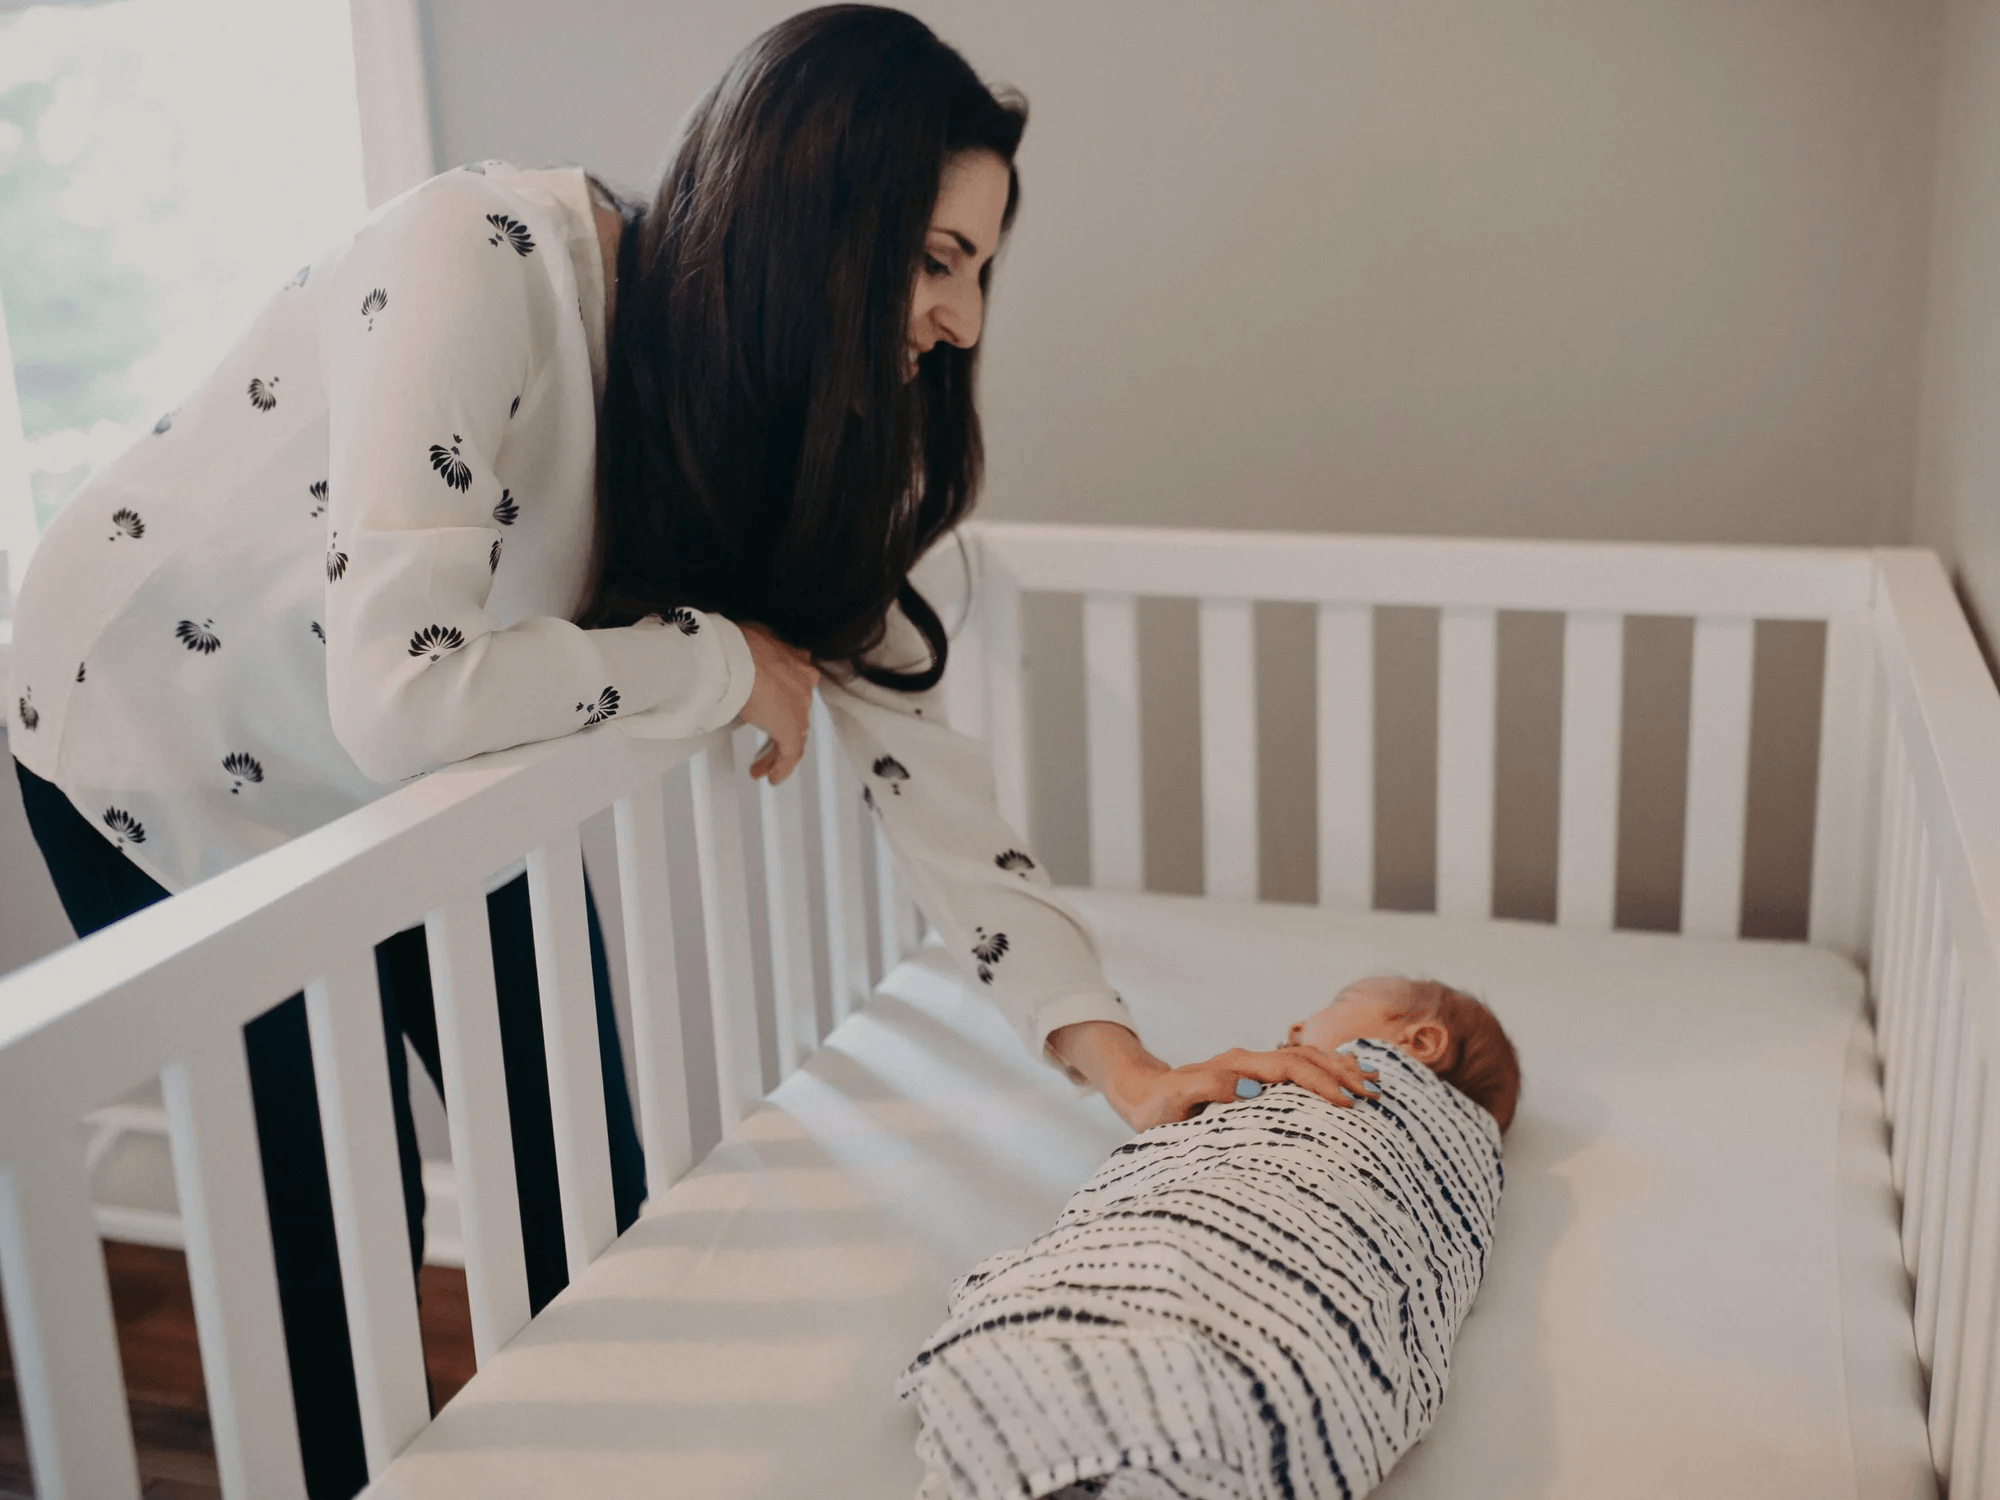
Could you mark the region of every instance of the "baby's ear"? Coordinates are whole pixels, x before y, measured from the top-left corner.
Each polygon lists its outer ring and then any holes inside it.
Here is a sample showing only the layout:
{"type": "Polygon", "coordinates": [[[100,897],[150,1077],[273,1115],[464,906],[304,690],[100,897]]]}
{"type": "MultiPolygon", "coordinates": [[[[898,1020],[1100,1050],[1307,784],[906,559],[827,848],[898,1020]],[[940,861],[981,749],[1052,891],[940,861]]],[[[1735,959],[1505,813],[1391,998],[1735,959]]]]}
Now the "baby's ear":
{"type": "Polygon", "coordinates": [[[1421,1021],[1406,1029],[1399,1046],[1415,1061],[1430,1066],[1444,1059],[1449,1045],[1449,1033],[1444,1025],[1436,1021],[1421,1021]]]}

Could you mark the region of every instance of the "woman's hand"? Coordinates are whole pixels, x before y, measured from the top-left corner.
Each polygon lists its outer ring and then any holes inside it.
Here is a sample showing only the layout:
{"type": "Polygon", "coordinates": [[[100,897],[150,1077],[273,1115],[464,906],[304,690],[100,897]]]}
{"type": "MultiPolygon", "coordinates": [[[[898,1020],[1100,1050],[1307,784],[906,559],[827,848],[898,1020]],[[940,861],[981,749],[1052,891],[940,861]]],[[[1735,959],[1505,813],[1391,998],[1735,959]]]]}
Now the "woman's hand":
{"type": "Polygon", "coordinates": [[[1190,1109],[1198,1103],[1234,1101],[1239,1080],[1245,1077],[1266,1085],[1284,1082],[1296,1083],[1340,1107],[1351,1107],[1357,1098],[1376,1098],[1375,1074],[1347,1053],[1326,1053],[1310,1047],[1294,1046],[1266,1052],[1234,1048],[1206,1061],[1169,1069],[1148,1079],[1129,1108],[1120,1112],[1136,1130],[1186,1118],[1190,1109]]]}
{"type": "Polygon", "coordinates": [[[752,777],[767,777],[772,785],[782,784],[803,757],[813,690],[820,676],[806,652],[780,641],[759,625],[738,622],[755,667],[752,690],[740,714],[741,720],[763,731],[768,737],[749,769],[752,777]]]}
{"type": "Polygon", "coordinates": [[[1101,1091],[1112,1108],[1136,1131],[1185,1118],[1194,1104],[1235,1100],[1237,1080],[1245,1077],[1267,1085],[1282,1082],[1297,1083],[1338,1106],[1349,1107],[1355,1100],[1348,1095],[1375,1098],[1374,1074],[1346,1053],[1325,1053],[1309,1047],[1288,1047],[1263,1053],[1234,1048],[1206,1061],[1173,1068],[1150,1053],[1130,1029],[1112,1022],[1091,1021],[1060,1028],[1049,1035],[1048,1046],[1058,1059],[1101,1091]]]}

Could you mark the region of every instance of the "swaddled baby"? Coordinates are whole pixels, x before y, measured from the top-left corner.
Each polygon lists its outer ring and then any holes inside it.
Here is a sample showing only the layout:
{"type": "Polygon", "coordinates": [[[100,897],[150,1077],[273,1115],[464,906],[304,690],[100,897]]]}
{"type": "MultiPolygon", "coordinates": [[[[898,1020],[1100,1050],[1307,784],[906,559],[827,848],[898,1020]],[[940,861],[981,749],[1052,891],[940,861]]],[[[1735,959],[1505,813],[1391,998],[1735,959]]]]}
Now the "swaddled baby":
{"type": "Polygon", "coordinates": [[[1514,1049],[1492,1013],[1475,999],[1436,983],[1381,977],[1359,980],[1290,1032],[1289,1044],[1349,1052],[1374,1071],[1375,1094],[1338,1105],[1289,1083],[1145,1132],[1117,1151],[1067,1203],[1052,1230],[1024,1247],[992,1256],[953,1286],[948,1317],[900,1378],[897,1393],[918,1403],[926,1499],[1254,1500],[1365,1495],[1426,1430],[1444,1398],[1450,1347],[1482,1278],[1502,1182],[1501,1133],[1511,1121],[1520,1083],[1514,1049]]]}

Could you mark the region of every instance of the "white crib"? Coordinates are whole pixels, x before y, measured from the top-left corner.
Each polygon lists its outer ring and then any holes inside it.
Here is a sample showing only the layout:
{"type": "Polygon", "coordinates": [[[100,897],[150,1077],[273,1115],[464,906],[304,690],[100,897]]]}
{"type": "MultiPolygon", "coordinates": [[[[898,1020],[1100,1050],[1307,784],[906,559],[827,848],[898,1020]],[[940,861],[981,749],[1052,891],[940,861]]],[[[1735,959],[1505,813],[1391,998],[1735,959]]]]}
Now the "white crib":
{"type": "MultiPolygon", "coordinates": [[[[220,1472],[233,1498],[302,1494],[239,1028],[284,995],[306,990],[374,1494],[910,1494],[909,1430],[881,1368],[937,1317],[952,1261],[1036,1228],[1119,1132],[1100,1103],[1075,1099],[918,945],[919,930],[824,723],[810,774],[775,792],[742,779],[741,734],[653,743],[613,724],[451,768],[0,982],[0,1278],[39,1494],[85,1500],[137,1493],[110,1306],[85,1175],[83,1115],[156,1080],[165,1100],[220,1472]],[[419,919],[429,931],[479,1377],[429,1421],[370,945],[419,919]],[[528,858],[572,1288],[529,1324],[482,893],[489,874],[528,858]],[[584,920],[578,825],[612,806],[642,1127],[654,1197],[645,1217],[615,1244],[584,920]],[[680,942],[702,947],[716,1057],[683,1056],[680,942]],[[691,795],[700,896],[669,892],[669,795],[691,795]],[[725,1141],[693,1172],[689,1084],[712,1075],[725,1141]]],[[[1829,1037],[1865,975],[1881,1069],[1811,1087],[1842,1102],[1846,1177],[1876,1161],[1901,1202],[1877,1227],[1897,1264],[1876,1375],[1829,1371],[1852,1441],[1854,1494],[1924,1493],[1934,1471],[1954,1496],[2000,1496],[2000,1111],[1990,1089],[2000,1041],[2000,702],[1937,562],[1929,553],[1358,538],[987,524],[969,532],[978,602],[949,677],[954,723],[990,740],[1004,812],[1026,822],[1031,756],[1021,637],[1024,593],[1083,594],[1092,919],[1152,1040],[1258,1042],[1215,1029],[1329,960],[1436,953],[1542,989],[1734,966],[1730,1006],[1773,998],[1829,1037]],[[1826,621],[1809,944],[1739,944],[1754,620],[1826,621]],[[1613,933],[1623,618],[1631,613],[1694,617],[1681,936],[1613,933]],[[1493,923],[1497,610],[1564,614],[1557,925],[1493,923]],[[1372,609],[1389,604],[1439,609],[1436,916],[1372,917],[1372,609]],[[1252,601],[1316,604],[1319,908],[1254,907],[1258,875],[1252,601]],[[1204,898],[1145,896],[1142,886],[1137,598],[1198,599],[1204,898]],[[1147,1010],[1147,988],[1227,989],[1209,1016],[1147,1010]],[[1928,1431],[1921,1475],[1880,1457],[1928,1431]],[[1257,948],[1201,967],[1252,928],[1257,948]]],[[[1599,1470],[1573,1453],[1484,1484],[1486,1494],[1691,1493],[1658,1474],[1599,1470]]],[[[1607,1307],[1671,1294],[1613,1259],[1591,1265],[1607,1307]]],[[[1466,1359],[1447,1407],[1489,1408],[1498,1380],[1466,1359]]],[[[1408,1497],[1454,1494],[1448,1468],[1390,1479],[1408,1497]]],[[[1843,1276],[1864,1239],[1827,1232],[1823,1254],[1843,1276]]],[[[1538,1052],[1523,1042],[1529,1084],[1509,1172],[1536,1096],[1538,1052]]],[[[1560,1258],[1564,1226],[1513,1229],[1560,1258]]],[[[1653,1309],[1665,1327],[1700,1324],[1693,1304],[1653,1309]]],[[[1593,1383],[1587,1369],[1546,1371],[1548,1387],[1593,1383]]],[[[1745,1493],[1829,1493],[1747,1479],[1745,1493]]],[[[1615,1033],[1588,1043],[1621,1060],[1615,1033]]]]}

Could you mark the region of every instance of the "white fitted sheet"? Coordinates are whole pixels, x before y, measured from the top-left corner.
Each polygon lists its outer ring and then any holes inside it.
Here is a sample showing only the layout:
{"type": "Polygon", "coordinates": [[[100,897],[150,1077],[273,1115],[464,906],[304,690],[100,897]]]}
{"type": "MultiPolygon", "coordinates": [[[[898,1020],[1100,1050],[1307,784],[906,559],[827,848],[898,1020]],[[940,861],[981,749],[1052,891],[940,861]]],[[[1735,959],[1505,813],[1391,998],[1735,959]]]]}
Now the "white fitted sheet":
{"type": "MultiPolygon", "coordinates": [[[[1347,978],[1380,969],[1434,975],[1484,995],[1517,1039],[1526,1078],[1489,1276],[1460,1337],[1444,1414],[1378,1494],[1393,1500],[1646,1500],[1902,1499],[1934,1494],[1860,975],[1839,958],[1802,947],[1202,900],[1074,892],[1150,1044],[1176,1061],[1275,1040],[1347,978]]],[[[723,1146],[661,1201],[462,1392],[369,1493],[408,1500],[466,1496],[906,1497],[919,1486],[911,1414],[889,1394],[895,1374],[941,1315],[948,1281],[986,1253],[1035,1235],[1124,1133],[1106,1107],[1028,1058],[992,1007],[957,983],[934,952],[908,964],[723,1146]]]]}

